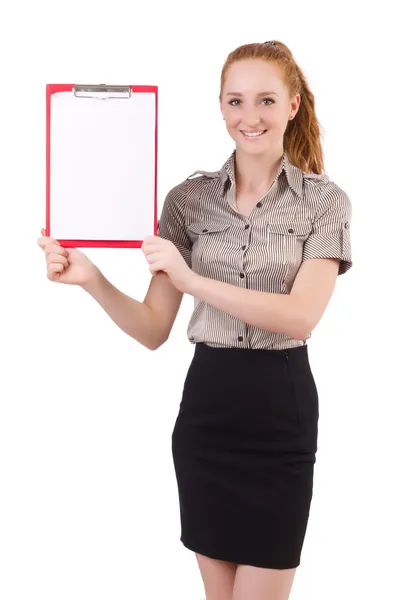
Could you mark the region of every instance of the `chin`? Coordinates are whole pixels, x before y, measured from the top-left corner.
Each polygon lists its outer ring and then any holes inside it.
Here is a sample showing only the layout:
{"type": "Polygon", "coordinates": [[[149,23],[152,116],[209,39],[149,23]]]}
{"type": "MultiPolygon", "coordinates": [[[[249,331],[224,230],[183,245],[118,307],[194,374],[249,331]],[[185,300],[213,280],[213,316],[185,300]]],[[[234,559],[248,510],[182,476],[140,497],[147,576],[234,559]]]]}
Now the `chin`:
{"type": "Polygon", "coordinates": [[[238,148],[239,152],[243,152],[247,154],[252,154],[254,155],[263,153],[267,148],[264,144],[253,144],[249,143],[247,144],[241,143],[237,143],[236,141],[236,148],[238,148]]]}

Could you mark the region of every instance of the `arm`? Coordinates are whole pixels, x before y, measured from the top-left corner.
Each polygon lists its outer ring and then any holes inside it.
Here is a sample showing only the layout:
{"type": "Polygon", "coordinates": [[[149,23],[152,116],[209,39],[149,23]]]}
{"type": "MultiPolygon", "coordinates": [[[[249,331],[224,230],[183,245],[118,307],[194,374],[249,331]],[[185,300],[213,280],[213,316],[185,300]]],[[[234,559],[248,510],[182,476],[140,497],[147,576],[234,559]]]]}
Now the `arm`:
{"type": "Polygon", "coordinates": [[[293,285],[290,294],[279,294],[245,289],[219,281],[206,278],[195,274],[188,293],[206,302],[251,325],[273,332],[286,334],[294,339],[306,339],[322,317],[333,292],[338,273],[339,259],[312,259],[304,262],[300,268],[293,285]]]}
{"type": "Polygon", "coordinates": [[[350,223],[352,215],[352,207],[348,195],[333,182],[329,181],[319,192],[317,213],[313,226],[313,231],[305,243],[303,252],[302,263],[296,276],[290,294],[276,294],[246,289],[198,276],[194,277],[188,292],[237,318],[247,323],[273,332],[286,334],[294,339],[306,339],[321,319],[334,290],[337,276],[346,272],[352,265],[350,238],[350,223]]]}
{"type": "Polygon", "coordinates": [[[174,287],[165,273],[159,273],[152,277],[147,294],[143,302],[138,301],[123,293],[109,282],[98,269],[93,279],[83,287],[103,308],[119,328],[150,350],[155,350],[167,340],[178,312],[183,294],[174,287]]]}
{"type": "MultiPolygon", "coordinates": [[[[163,344],[168,338],[179,309],[183,295],[172,283],[165,271],[158,271],[152,278],[144,301],[140,302],[124,294],[115,287],[98,271],[95,279],[84,289],[94,297],[118,326],[130,336],[149,349],[154,350],[163,344]]],[[[185,190],[185,183],[183,182],[170,190],[165,199],[159,225],[159,236],[172,241],[178,249],[189,267],[191,263],[191,253],[190,242],[184,224],[184,213],[186,197],[185,190]]]]}

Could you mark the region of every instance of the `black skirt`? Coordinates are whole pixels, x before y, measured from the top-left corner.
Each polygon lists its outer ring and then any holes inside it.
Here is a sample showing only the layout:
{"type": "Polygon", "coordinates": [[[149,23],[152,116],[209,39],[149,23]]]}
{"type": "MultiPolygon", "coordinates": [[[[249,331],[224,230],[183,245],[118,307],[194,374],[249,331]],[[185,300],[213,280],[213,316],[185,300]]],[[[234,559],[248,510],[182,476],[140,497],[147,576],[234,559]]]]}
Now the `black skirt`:
{"type": "Polygon", "coordinates": [[[299,565],[312,497],[314,464],[316,459],[319,411],[317,390],[309,363],[307,344],[286,350],[219,348],[197,343],[192,361],[187,373],[178,415],[172,435],[172,451],[178,488],[181,526],[180,540],[188,549],[212,558],[254,566],[279,569],[293,568],[299,565]]]}

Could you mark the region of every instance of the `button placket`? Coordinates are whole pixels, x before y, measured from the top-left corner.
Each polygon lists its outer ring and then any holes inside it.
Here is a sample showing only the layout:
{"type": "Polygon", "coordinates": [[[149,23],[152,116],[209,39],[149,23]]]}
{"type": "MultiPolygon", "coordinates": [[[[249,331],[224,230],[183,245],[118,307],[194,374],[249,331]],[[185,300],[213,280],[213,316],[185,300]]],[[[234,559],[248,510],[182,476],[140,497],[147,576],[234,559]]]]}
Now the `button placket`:
{"type": "MultiPolygon", "coordinates": [[[[248,241],[247,239],[247,243],[241,246],[241,249],[244,250],[248,247],[248,241]]],[[[250,228],[250,224],[246,223],[248,224],[245,224],[244,229],[247,230],[250,228]]],[[[249,234],[248,232],[248,236],[249,238],[249,234]]]]}
{"type": "MultiPolygon", "coordinates": [[[[247,242],[240,247],[241,250],[245,251],[248,246],[248,239],[247,242]]],[[[249,230],[250,226],[250,224],[246,223],[244,227],[244,230],[249,230]]],[[[243,251],[241,262],[242,260],[242,266],[244,262],[244,253],[243,251]]],[[[240,276],[242,279],[244,277],[244,273],[242,278],[242,276],[240,272],[240,276]]],[[[248,231],[248,236],[247,237],[249,238],[250,233],[248,231]]]]}

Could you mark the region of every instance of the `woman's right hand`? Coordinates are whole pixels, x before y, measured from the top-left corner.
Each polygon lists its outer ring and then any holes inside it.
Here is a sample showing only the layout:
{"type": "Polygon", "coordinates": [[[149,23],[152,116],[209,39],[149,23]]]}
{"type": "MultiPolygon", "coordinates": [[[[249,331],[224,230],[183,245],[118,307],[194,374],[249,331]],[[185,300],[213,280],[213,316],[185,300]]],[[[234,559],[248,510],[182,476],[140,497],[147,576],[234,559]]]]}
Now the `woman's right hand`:
{"type": "Polygon", "coordinates": [[[41,231],[42,237],[38,238],[37,243],[45,252],[47,263],[47,276],[49,280],[56,282],[68,284],[84,286],[95,278],[98,272],[97,267],[90,261],[86,255],[75,248],[63,248],[56,239],[46,236],[46,231],[43,227],[41,231]]]}

